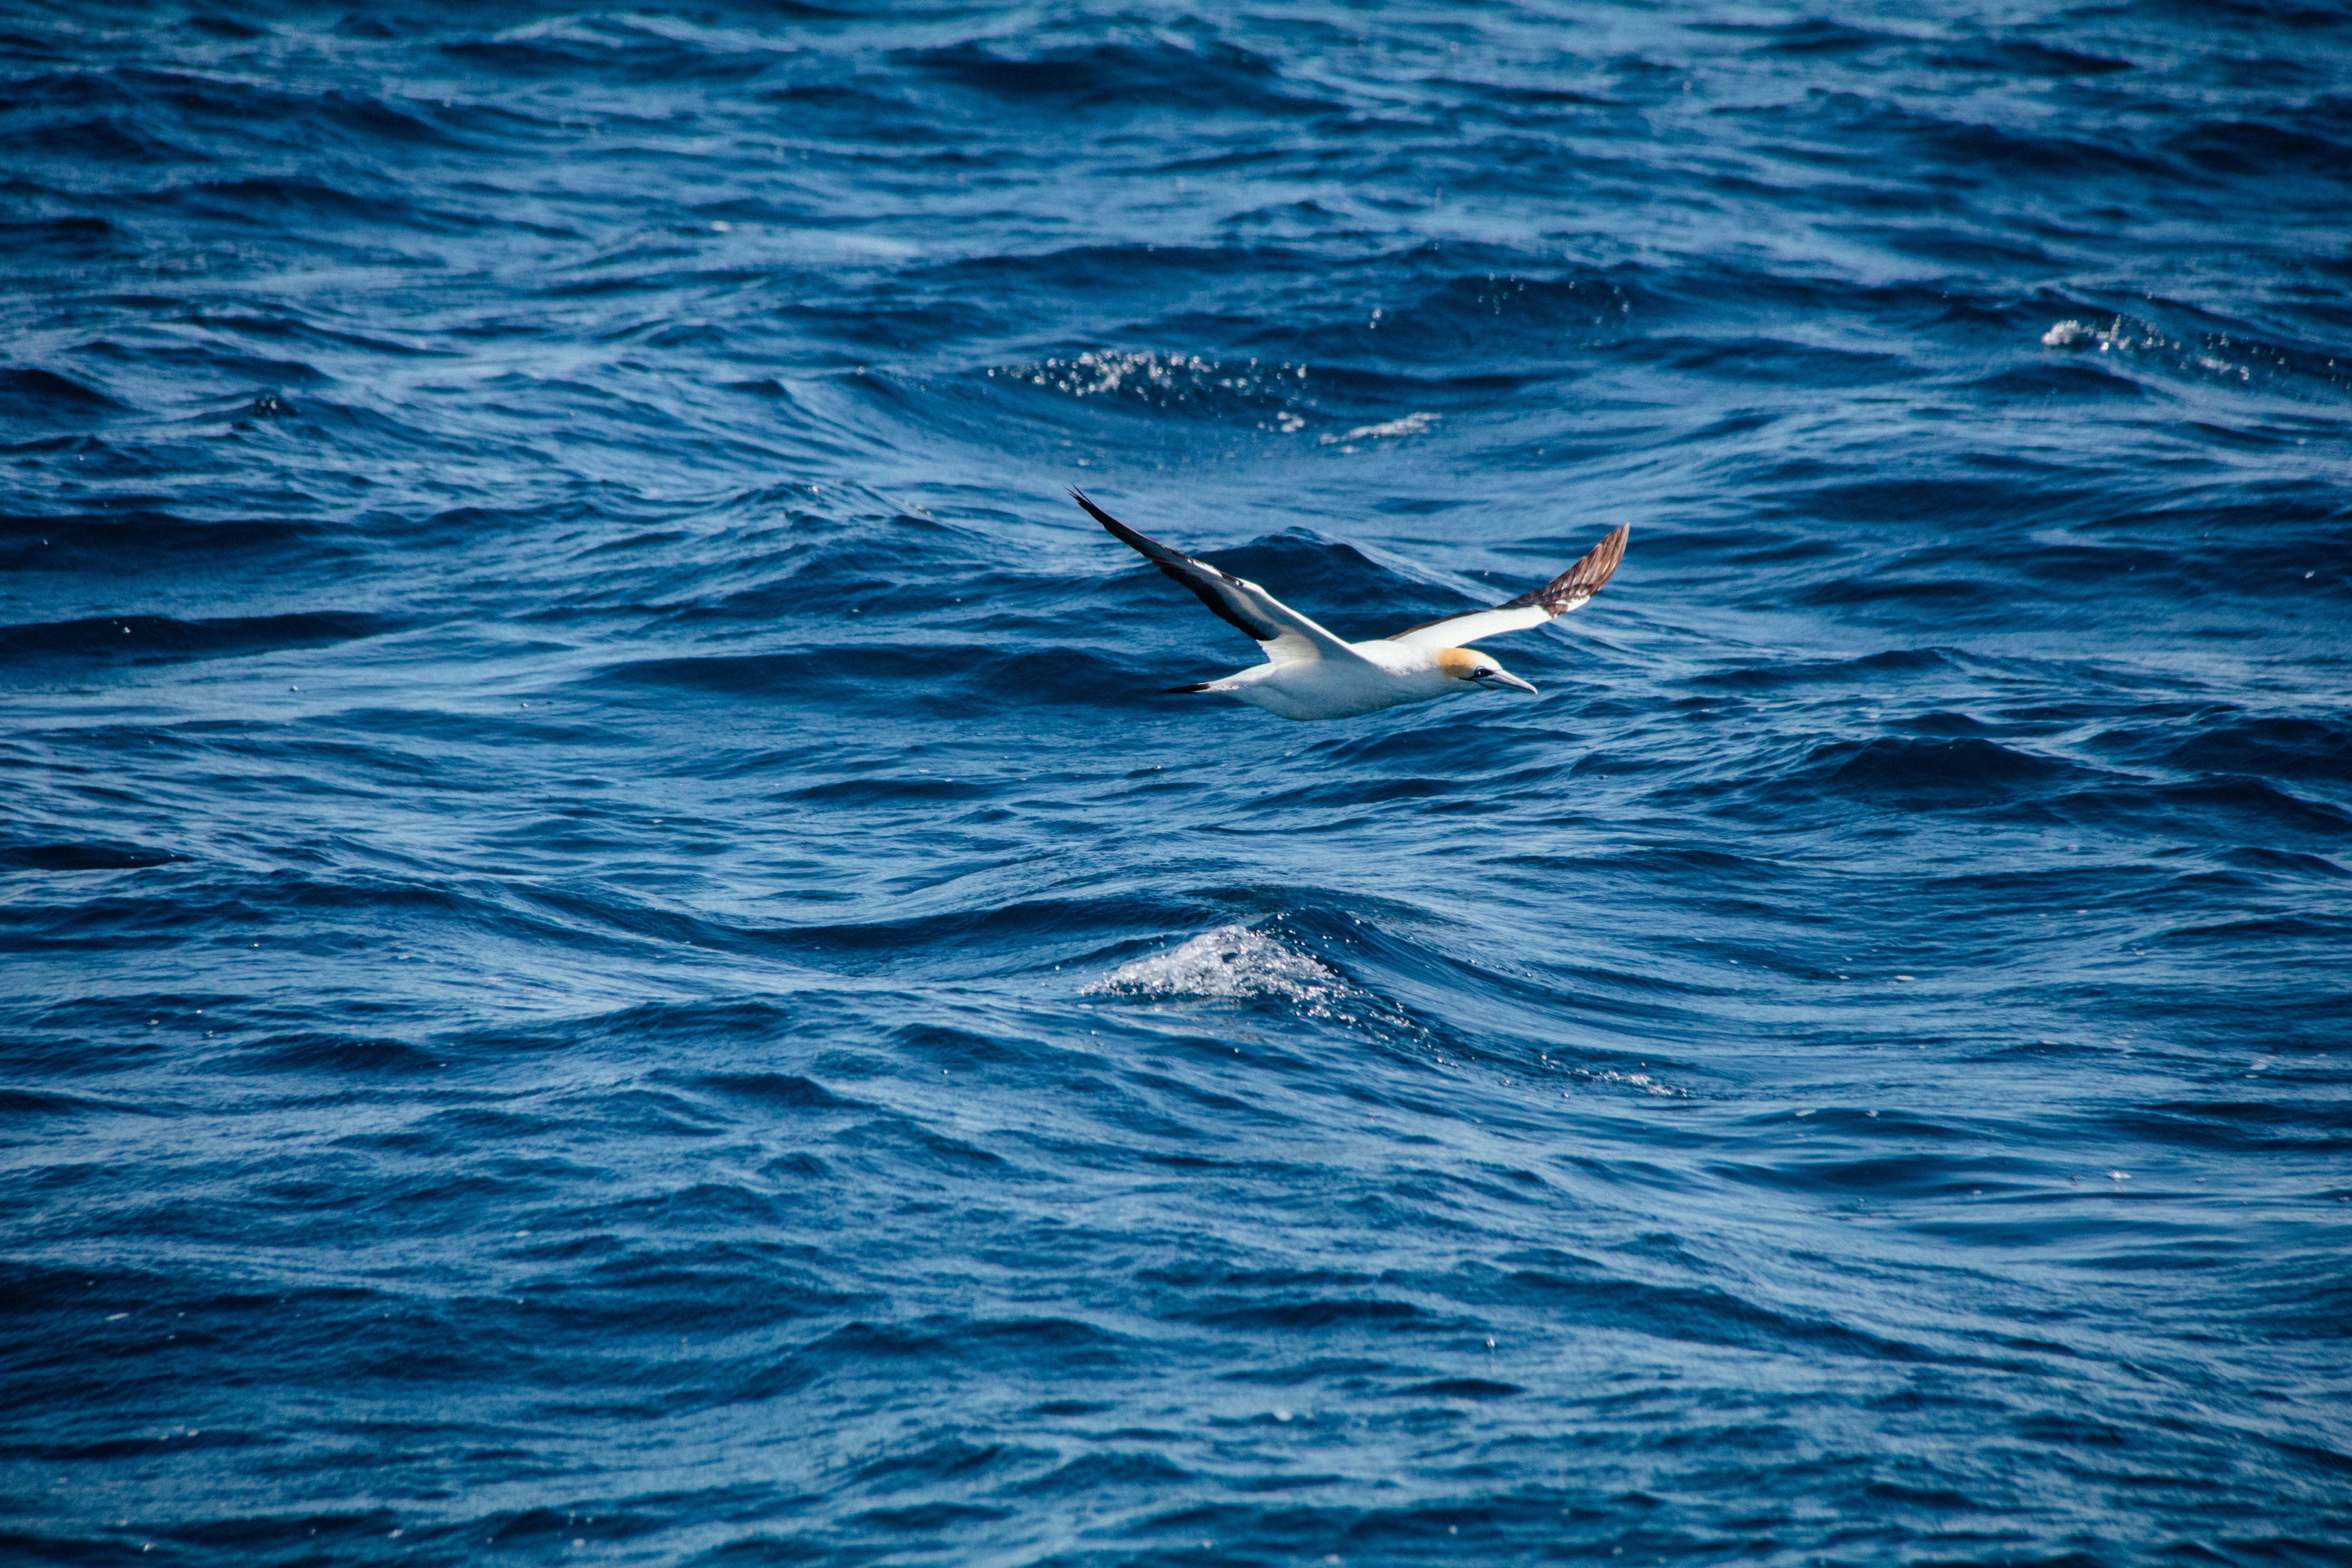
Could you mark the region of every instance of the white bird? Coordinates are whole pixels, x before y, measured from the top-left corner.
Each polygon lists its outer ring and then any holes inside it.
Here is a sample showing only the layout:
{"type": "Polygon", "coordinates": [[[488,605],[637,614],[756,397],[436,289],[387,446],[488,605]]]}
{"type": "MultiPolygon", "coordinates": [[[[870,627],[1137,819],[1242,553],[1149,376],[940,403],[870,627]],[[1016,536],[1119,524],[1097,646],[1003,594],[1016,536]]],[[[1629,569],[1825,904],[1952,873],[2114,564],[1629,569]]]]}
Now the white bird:
{"type": "Polygon", "coordinates": [[[1261,586],[1164,546],[1118,521],[1075,489],[1071,496],[1109,532],[1197,595],[1211,611],[1265,647],[1269,661],[1220,679],[1171,689],[1231,695],[1287,720],[1337,720],[1480,689],[1509,689],[1534,694],[1538,689],[1504,669],[1497,661],[1461,646],[1500,633],[1531,627],[1579,607],[1608,582],[1624,555],[1630,527],[1616,528],[1571,567],[1544,585],[1490,609],[1465,612],[1409,628],[1382,640],[1349,643],[1277,601],[1261,586]]]}

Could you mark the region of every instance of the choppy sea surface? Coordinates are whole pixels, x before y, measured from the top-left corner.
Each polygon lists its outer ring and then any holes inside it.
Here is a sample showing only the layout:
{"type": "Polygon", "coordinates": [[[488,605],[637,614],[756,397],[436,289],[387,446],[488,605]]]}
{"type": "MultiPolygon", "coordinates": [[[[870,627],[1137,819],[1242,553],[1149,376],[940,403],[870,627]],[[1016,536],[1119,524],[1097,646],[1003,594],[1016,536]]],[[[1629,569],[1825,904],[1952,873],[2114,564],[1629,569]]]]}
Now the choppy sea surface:
{"type": "Polygon", "coordinates": [[[924,5],[542,12],[520,5],[138,7],[74,0],[0,18],[0,1558],[25,1563],[2347,1563],[2352,1537],[2352,12],[2338,5],[924,5]],[[1510,596],[1630,523],[1625,566],[1578,615],[1486,646],[1540,688],[1310,725],[1162,689],[1254,662],[1255,649],[1070,505],[1066,485],[1356,637],[1510,596]]]}

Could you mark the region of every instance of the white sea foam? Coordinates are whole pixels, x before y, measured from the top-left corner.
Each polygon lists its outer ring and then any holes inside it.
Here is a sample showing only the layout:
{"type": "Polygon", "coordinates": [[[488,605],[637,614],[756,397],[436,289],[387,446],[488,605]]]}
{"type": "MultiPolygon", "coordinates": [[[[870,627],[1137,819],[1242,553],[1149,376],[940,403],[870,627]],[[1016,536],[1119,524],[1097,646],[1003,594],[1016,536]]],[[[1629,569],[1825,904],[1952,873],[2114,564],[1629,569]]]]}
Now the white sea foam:
{"type": "Polygon", "coordinates": [[[1212,391],[1236,393],[1250,397],[1292,398],[1300,393],[1308,371],[1304,363],[1215,361],[1192,355],[1104,350],[1083,352],[1070,358],[1051,357],[1032,363],[997,366],[986,370],[987,378],[1024,382],[1081,397],[1114,395],[1125,391],[1160,405],[1212,391]]]}
{"type": "MultiPolygon", "coordinates": [[[[2045,347],[2072,351],[2095,348],[2099,353],[2167,353],[2179,356],[2177,363],[2250,382],[2252,367],[2230,355],[2247,353],[2252,345],[2232,342],[2226,334],[2207,334],[2202,353],[2193,348],[2187,340],[2168,337],[2149,324],[2119,315],[2105,325],[2071,319],[2056,322],[2041,336],[2045,347]]],[[[2263,351],[2283,366],[2286,362],[2273,351],[2263,351]]]]}
{"type": "Polygon", "coordinates": [[[1236,923],[1193,937],[1173,950],[1124,964],[1088,987],[1087,994],[1152,997],[1238,998],[1273,996],[1301,1003],[1324,1003],[1339,996],[1344,985],[1336,973],[1307,954],[1294,950],[1265,932],[1236,923]]]}
{"type": "Polygon", "coordinates": [[[1441,416],[1431,413],[1416,412],[1393,420],[1356,427],[1341,435],[1326,435],[1320,438],[1323,444],[1365,439],[1398,438],[1425,434],[1441,416]]]}
{"type": "MultiPolygon", "coordinates": [[[[1622,1074],[1613,1070],[1594,1071],[1584,1068],[1576,1068],[1576,1075],[1600,1083],[1621,1083],[1652,1096],[1664,1098],[1689,1097],[1689,1090],[1685,1088],[1676,1088],[1640,1072],[1622,1074]]],[[[1811,1111],[1800,1111],[1799,1117],[1810,1115],[1811,1111]]],[[[1563,1091],[1563,1098],[1573,1098],[1563,1091]]]]}
{"type": "Polygon", "coordinates": [[[2072,319],[2057,322],[2043,334],[2041,341],[2045,346],[2062,349],[2096,348],[2100,353],[2184,349],[2182,341],[2170,339],[2146,323],[2118,315],[2105,326],[2072,319]]]}

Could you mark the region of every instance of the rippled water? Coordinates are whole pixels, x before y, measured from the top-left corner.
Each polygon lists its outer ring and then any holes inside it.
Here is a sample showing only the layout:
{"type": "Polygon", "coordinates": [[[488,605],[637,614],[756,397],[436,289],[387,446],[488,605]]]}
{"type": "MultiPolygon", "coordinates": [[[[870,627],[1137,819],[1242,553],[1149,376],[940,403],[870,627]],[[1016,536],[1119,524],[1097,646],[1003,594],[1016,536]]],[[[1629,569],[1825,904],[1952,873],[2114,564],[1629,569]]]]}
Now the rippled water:
{"type": "Polygon", "coordinates": [[[567,14],[410,3],[352,11],[14,5],[3,27],[0,624],[0,1556],[50,1563],[2341,1563],[2352,1528],[2348,600],[2352,508],[2352,13],[2336,6],[905,6],[567,14]],[[1255,661],[1250,646],[1069,505],[1067,484],[1357,637],[1521,592],[1630,522],[1625,566],[1577,616],[1486,646],[1541,688],[1306,726],[1161,689],[1255,661]]]}

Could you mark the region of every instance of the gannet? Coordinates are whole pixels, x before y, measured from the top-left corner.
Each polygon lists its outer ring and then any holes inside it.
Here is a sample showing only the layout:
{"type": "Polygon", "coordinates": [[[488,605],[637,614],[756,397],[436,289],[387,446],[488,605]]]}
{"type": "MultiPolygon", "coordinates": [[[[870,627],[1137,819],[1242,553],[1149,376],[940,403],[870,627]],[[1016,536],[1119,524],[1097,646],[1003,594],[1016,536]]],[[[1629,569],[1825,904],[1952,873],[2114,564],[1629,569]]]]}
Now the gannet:
{"type": "Polygon", "coordinates": [[[1229,695],[1288,720],[1318,721],[1346,718],[1479,689],[1510,689],[1534,695],[1537,688],[1463,645],[1505,632],[1531,627],[1580,606],[1607,583],[1623,557],[1630,529],[1622,525],[1552,581],[1493,608],[1459,613],[1373,641],[1349,643],[1276,600],[1264,588],[1169,548],[1118,521],[1075,488],[1069,494],[1105,529],[1198,596],[1213,613],[1265,646],[1270,661],[1221,678],[1169,689],[1229,695]]]}

